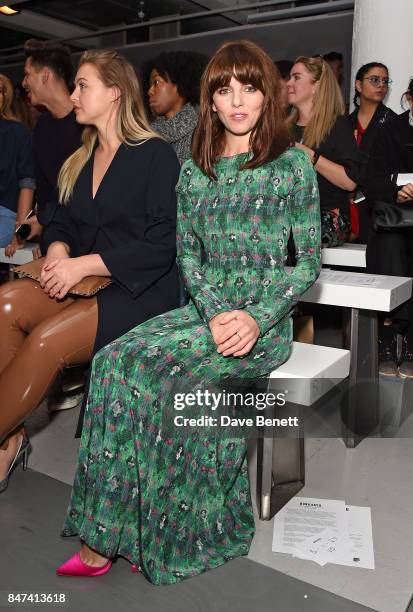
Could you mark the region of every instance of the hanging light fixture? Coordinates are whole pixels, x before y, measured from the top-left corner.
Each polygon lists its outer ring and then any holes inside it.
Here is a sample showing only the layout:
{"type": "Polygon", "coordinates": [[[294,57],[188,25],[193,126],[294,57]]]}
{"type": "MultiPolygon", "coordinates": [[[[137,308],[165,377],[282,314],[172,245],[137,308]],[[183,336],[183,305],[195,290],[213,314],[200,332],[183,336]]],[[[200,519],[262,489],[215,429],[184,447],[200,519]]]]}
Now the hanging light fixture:
{"type": "Polygon", "coordinates": [[[145,1],[144,0],[140,0],[138,6],[138,10],[137,15],[138,21],[142,22],[145,21],[146,17],[145,5],[145,1]]]}
{"type": "Polygon", "coordinates": [[[20,11],[12,8],[6,5],[2,5],[1,7],[0,5],[0,13],[7,16],[11,16],[20,13],[20,11]]]}

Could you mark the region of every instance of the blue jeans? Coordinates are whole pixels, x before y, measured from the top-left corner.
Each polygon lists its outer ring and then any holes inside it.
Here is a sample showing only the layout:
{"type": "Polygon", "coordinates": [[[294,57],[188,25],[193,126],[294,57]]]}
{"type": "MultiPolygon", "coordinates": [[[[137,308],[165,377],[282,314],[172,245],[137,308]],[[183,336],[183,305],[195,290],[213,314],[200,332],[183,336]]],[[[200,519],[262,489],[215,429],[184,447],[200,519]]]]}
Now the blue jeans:
{"type": "Polygon", "coordinates": [[[4,248],[11,242],[15,229],[16,213],[5,207],[0,205],[0,248],[4,248]]]}

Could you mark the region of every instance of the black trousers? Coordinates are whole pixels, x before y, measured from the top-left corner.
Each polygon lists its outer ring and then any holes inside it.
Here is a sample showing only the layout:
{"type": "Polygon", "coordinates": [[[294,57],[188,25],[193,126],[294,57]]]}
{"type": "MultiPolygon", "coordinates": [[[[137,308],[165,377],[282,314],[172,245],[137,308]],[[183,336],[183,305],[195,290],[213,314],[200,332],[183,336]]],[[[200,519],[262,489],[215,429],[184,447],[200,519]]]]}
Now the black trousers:
{"type": "MultiPolygon", "coordinates": [[[[398,231],[388,230],[375,231],[372,227],[368,236],[366,260],[368,273],[394,276],[413,277],[413,228],[398,231]]],[[[399,331],[409,337],[409,341],[413,339],[413,298],[409,300],[391,312],[390,316],[395,323],[396,327],[395,331],[399,331]]]]}

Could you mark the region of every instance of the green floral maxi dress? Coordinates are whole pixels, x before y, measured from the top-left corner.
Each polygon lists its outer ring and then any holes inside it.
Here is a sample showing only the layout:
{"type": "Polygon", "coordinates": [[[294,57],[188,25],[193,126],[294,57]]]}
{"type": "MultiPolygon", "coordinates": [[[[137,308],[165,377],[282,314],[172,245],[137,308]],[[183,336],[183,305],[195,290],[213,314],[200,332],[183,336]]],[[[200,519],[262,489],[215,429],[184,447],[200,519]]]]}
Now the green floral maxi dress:
{"type": "Polygon", "coordinates": [[[289,358],[292,340],[291,308],[317,277],[320,265],[320,235],[319,200],[316,176],[306,154],[292,147],[273,162],[254,170],[240,170],[246,154],[218,160],[215,167],[217,181],[210,180],[190,160],[183,165],[178,186],[178,263],[191,298],[188,305],[147,321],[99,351],[93,360],[90,389],[72,495],[61,535],[78,535],[91,547],[108,557],[122,555],[136,565],[153,584],[171,584],[218,566],[235,557],[247,554],[255,531],[246,460],[246,442],[243,438],[221,439],[210,429],[201,428],[184,437],[177,426],[172,437],[162,436],[162,415],[172,401],[171,388],[178,392],[197,380],[207,385],[222,377],[254,378],[264,376],[289,358]],[[225,357],[217,353],[207,322],[218,312],[244,308],[258,323],[261,335],[252,351],[243,358],[225,357]],[[297,265],[290,274],[284,270],[290,227],[293,231],[297,254],[297,265]]]}

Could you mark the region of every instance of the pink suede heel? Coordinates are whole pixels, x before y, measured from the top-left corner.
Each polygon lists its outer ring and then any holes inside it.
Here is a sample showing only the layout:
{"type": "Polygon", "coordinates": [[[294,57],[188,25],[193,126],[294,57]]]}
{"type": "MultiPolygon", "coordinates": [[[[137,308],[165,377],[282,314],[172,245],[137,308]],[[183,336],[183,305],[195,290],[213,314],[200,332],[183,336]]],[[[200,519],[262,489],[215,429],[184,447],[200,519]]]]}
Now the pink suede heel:
{"type": "Polygon", "coordinates": [[[79,551],[63,564],[56,570],[56,574],[62,576],[71,576],[94,577],[102,575],[108,572],[112,565],[112,561],[110,560],[102,567],[94,567],[86,564],[81,560],[79,551]]]}

